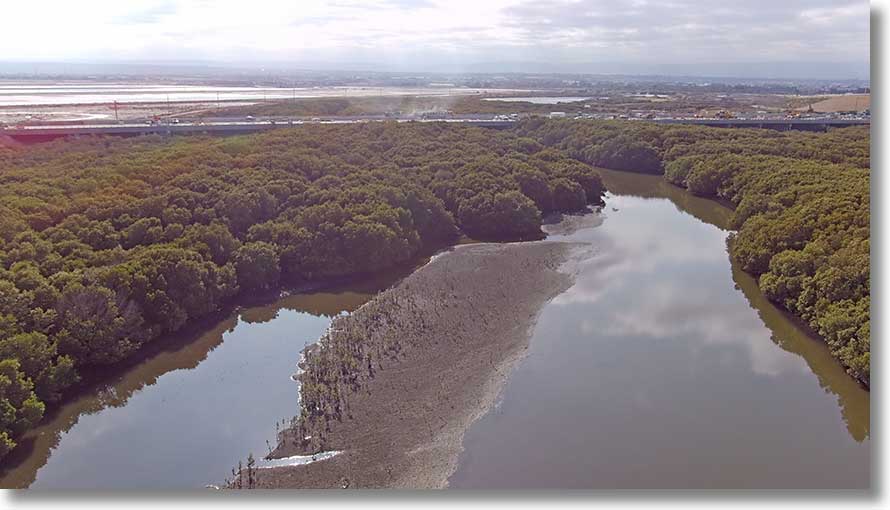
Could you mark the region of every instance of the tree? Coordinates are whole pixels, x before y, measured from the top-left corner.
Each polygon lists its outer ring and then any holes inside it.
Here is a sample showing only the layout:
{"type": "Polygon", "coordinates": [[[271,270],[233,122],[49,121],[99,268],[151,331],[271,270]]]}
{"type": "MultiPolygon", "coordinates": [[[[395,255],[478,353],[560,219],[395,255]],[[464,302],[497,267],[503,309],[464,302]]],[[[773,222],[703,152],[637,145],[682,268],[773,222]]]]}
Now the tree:
{"type": "Polygon", "coordinates": [[[579,185],[585,194],[586,203],[602,204],[602,197],[605,192],[605,187],[600,176],[594,169],[587,165],[574,161],[561,161],[556,168],[555,174],[560,177],[565,178],[579,185]]]}
{"type": "Polygon", "coordinates": [[[274,245],[267,242],[259,241],[244,244],[234,253],[234,263],[237,275],[239,288],[243,290],[262,290],[272,288],[278,285],[281,272],[279,264],[279,258],[274,245]]]}
{"type": "Polygon", "coordinates": [[[542,237],[541,226],[541,214],[532,201],[517,191],[510,191],[505,193],[491,194],[486,192],[478,193],[463,201],[460,206],[458,214],[460,221],[461,228],[474,238],[483,239],[534,239],[542,237]]]}
{"type": "Polygon", "coordinates": [[[656,150],[648,143],[625,136],[616,136],[599,145],[592,147],[586,154],[587,161],[597,166],[619,170],[623,170],[644,173],[662,173],[662,167],[661,160],[656,150]]]}
{"type": "Polygon", "coordinates": [[[221,218],[225,218],[232,231],[237,235],[244,233],[253,224],[268,220],[274,216],[278,206],[278,201],[270,194],[264,190],[254,192],[237,192],[229,193],[217,204],[216,209],[221,218]]]}
{"type": "Polygon", "coordinates": [[[126,357],[140,347],[149,336],[149,332],[143,326],[143,319],[137,305],[121,293],[116,293],[110,289],[99,285],[86,285],[76,282],[67,286],[62,293],[56,306],[58,331],[56,335],[60,352],[70,356],[79,364],[97,365],[114,363],[126,357]]]}
{"type": "Polygon", "coordinates": [[[56,343],[51,341],[47,336],[41,333],[32,332],[30,333],[21,333],[0,339],[0,359],[18,359],[20,366],[20,370],[33,382],[36,395],[43,401],[55,401],[59,399],[61,391],[78,381],[78,376],[74,368],[74,360],[67,356],[58,356],[56,343]]]}
{"type": "MultiPolygon", "coordinates": [[[[120,307],[106,309],[127,314],[123,317],[142,315],[154,334],[177,330],[190,318],[195,318],[216,311],[223,300],[237,293],[237,279],[234,267],[230,264],[219,266],[205,259],[195,251],[164,245],[156,245],[142,250],[128,262],[103,270],[100,280],[108,289],[118,289],[115,299],[119,299],[120,307]]],[[[125,320],[121,331],[131,331],[131,320],[125,320]]]]}
{"type": "Polygon", "coordinates": [[[515,179],[519,185],[520,191],[527,197],[532,200],[537,208],[543,213],[549,212],[554,209],[553,192],[547,178],[542,172],[527,166],[513,174],[515,179]]]}
{"type": "Polygon", "coordinates": [[[0,362],[0,458],[4,457],[16,444],[13,438],[17,437],[36,424],[42,418],[45,407],[43,403],[39,401],[32,390],[33,385],[19,369],[20,365],[17,359],[5,359],[0,362]]]}
{"type": "Polygon", "coordinates": [[[560,178],[553,181],[553,201],[557,209],[564,211],[576,211],[585,208],[587,203],[587,196],[581,186],[577,183],[564,178],[560,178]]]}
{"type": "Polygon", "coordinates": [[[134,222],[122,232],[122,245],[126,248],[131,248],[141,245],[149,245],[159,242],[163,236],[163,229],[160,218],[152,217],[142,218],[134,222]]]}
{"type": "Polygon", "coordinates": [[[550,147],[543,152],[560,149],[579,160],[616,169],[662,173],[656,159],[663,159],[664,179],[699,195],[723,200],[735,207],[729,227],[737,231],[728,237],[730,256],[756,278],[762,291],[771,300],[803,320],[824,338],[833,356],[858,380],[868,385],[870,374],[869,205],[870,201],[868,129],[853,128],[834,130],[827,133],[777,132],[766,130],[724,130],[682,126],[656,126],[644,123],[550,122],[523,122],[517,131],[550,147]]]}
{"type": "Polygon", "coordinates": [[[188,226],[177,244],[198,252],[206,259],[212,260],[216,265],[223,265],[230,261],[233,253],[238,249],[240,242],[232,234],[226,225],[218,222],[209,225],[197,224],[188,226]]]}

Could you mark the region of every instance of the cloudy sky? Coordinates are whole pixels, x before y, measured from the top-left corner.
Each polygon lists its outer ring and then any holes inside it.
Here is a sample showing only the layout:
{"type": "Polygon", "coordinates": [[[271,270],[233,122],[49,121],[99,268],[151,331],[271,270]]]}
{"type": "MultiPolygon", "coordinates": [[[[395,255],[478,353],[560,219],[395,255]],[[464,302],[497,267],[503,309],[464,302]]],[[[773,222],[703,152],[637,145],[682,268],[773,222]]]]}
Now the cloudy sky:
{"type": "Polygon", "coordinates": [[[0,39],[0,61],[164,61],[283,62],[310,65],[322,62],[333,64],[379,63],[388,67],[426,69],[495,62],[535,62],[569,66],[580,63],[607,62],[689,64],[699,62],[829,62],[862,63],[868,61],[869,3],[861,0],[369,0],[86,0],[68,1],[28,0],[3,2],[3,33],[0,39]]]}

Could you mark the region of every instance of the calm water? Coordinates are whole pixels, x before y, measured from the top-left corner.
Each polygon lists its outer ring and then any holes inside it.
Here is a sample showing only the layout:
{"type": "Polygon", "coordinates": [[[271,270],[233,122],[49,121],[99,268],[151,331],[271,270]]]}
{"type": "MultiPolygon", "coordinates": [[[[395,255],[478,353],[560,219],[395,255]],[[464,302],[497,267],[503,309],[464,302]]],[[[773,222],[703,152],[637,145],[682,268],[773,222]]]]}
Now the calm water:
{"type": "Polygon", "coordinates": [[[462,95],[504,91],[496,89],[479,89],[456,87],[322,87],[300,88],[185,85],[109,83],[62,83],[46,85],[30,82],[0,81],[0,107],[44,105],[104,104],[113,102],[124,103],[206,102],[225,101],[257,101],[278,99],[357,96],[446,95],[462,95]]]}
{"type": "Polygon", "coordinates": [[[506,97],[486,98],[483,100],[490,101],[513,102],[526,102],[536,104],[554,104],[578,102],[590,99],[590,97],[551,97],[535,96],[533,97],[506,97]]]}
{"type": "MultiPolygon", "coordinates": [[[[602,220],[565,237],[589,244],[592,250],[580,263],[577,283],[543,310],[528,355],[508,382],[500,405],[471,428],[465,439],[465,452],[451,481],[452,487],[581,487],[585,488],[664,487],[865,487],[870,477],[869,396],[832,361],[823,344],[811,338],[764,299],[751,278],[730,265],[724,242],[730,210],[714,202],[693,197],[655,177],[603,171],[610,193],[602,220]]],[[[335,314],[353,310],[403,275],[391,274],[348,287],[291,296],[223,316],[199,332],[161,342],[150,355],[51,413],[42,426],[29,433],[6,461],[8,469],[0,473],[0,487],[69,488],[192,488],[221,482],[249,452],[260,458],[274,438],[277,424],[290,418],[297,409],[297,386],[290,379],[303,346],[319,337],[335,314]]]]}
{"type": "Polygon", "coordinates": [[[297,411],[297,384],[290,379],[303,347],[319,338],[335,315],[354,310],[380,290],[393,283],[400,275],[394,273],[347,287],[284,297],[264,306],[255,306],[234,312],[202,332],[165,341],[157,351],[104,384],[91,388],[47,417],[43,425],[27,434],[5,462],[10,468],[0,474],[0,487],[65,488],[197,488],[221,483],[250,452],[259,459],[268,452],[267,440],[275,447],[276,424],[287,422],[297,411]]]}
{"type": "Polygon", "coordinates": [[[580,262],[576,285],[544,307],[527,356],[510,378],[497,407],[473,425],[464,440],[465,451],[449,485],[456,488],[842,488],[868,488],[870,475],[869,396],[831,359],[824,345],[806,334],[763,298],[752,279],[731,265],[725,246],[727,209],[713,202],[698,199],[653,177],[603,171],[610,193],[599,223],[564,237],[589,244],[592,249],[580,262]]]}

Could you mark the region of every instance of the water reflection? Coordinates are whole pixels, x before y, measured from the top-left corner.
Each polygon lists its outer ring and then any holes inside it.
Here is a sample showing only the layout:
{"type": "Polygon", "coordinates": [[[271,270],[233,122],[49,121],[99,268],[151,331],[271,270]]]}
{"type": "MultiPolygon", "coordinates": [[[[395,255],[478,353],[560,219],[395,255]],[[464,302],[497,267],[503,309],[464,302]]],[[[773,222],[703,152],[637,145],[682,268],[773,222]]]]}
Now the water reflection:
{"type": "Polygon", "coordinates": [[[472,89],[460,87],[341,87],[337,86],[304,88],[215,86],[197,85],[151,85],[129,84],[62,84],[47,86],[37,86],[5,81],[0,87],[0,106],[5,107],[41,105],[51,106],[68,105],[72,106],[106,104],[113,102],[124,103],[175,103],[179,102],[260,101],[276,99],[298,99],[351,96],[444,96],[474,94],[504,90],[490,89],[472,89]]]}
{"type": "Polygon", "coordinates": [[[207,320],[204,327],[157,343],[137,361],[123,367],[50,413],[41,425],[28,433],[4,462],[7,467],[0,478],[0,488],[191,488],[220,483],[237,463],[251,453],[259,458],[269,450],[266,441],[274,442],[276,430],[296,412],[297,386],[290,378],[302,348],[322,335],[334,315],[355,310],[381,289],[388,287],[410,268],[353,284],[272,299],[207,320]]]}
{"type": "Polygon", "coordinates": [[[506,102],[522,102],[536,104],[547,104],[554,105],[564,103],[570,103],[584,101],[592,98],[578,96],[574,97],[562,96],[557,97],[555,96],[534,96],[530,97],[500,97],[484,98],[485,101],[506,102]]]}
{"type": "Polygon", "coordinates": [[[678,212],[690,215],[701,221],[725,230],[729,228],[732,210],[716,201],[693,195],[680,188],[669,183],[661,176],[645,174],[640,174],[597,168],[610,192],[616,196],[628,196],[646,198],[667,199],[678,212]]]}
{"type": "Polygon", "coordinates": [[[753,280],[731,265],[725,246],[730,211],[719,204],[692,196],[656,177],[603,171],[609,190],[601,224],[552,237],[585,243],[591,247],[578,263],[576,284],[544,308],[527,357],[510,379],[499,407],[472,426],[464,441],[465,451],[449,484],[458,488],[563,487],[586,488],[856,488],[869,486],[869,395],[832,360],[825,347],[763,298],[753,280]]]}
{"type": "Polygon", "coordinates": [[[810,371],[818,378],[820,386],[828,393],[836,396],[838,406],[850,436],[860,443],[870,438],[870,404],[869,393],[863,389],[859,383],[850,377],[831,355],[826,345],[820,341],[814,341],[812,335],[806,327],[789,318],[788,314],[770,303],[758,289],[756,281],[734,263],[732,269],[734,280],[760,318],[772,333],[772,339],[780,348],[804,358],[810,371]]]}

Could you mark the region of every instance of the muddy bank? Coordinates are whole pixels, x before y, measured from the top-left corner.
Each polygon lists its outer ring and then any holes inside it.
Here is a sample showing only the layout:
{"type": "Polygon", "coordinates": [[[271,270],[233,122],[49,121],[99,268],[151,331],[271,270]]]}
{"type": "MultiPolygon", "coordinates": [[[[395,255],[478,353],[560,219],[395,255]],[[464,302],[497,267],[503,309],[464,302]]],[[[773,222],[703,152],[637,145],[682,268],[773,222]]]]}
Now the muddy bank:
{"type": "Polygon", "coordinates": [[[328,334],[304,356],[301,378],[302,415],[283,436],[272,457],[281,458],[327,451],[343,452],[331,458],[310,464],[260,470],[257,486],[289,488],[377,487],[442,488],[455,468],[464,432],[472,422],[485,413],[493,404],[511,369],[527,349],[532,326],[543,304],[570,286],[571,276],[559,270],[573,245],[546,241],[520,244],[485,244],[462,246],[442,255],[352,314],[334,320],[328,334]]]}

